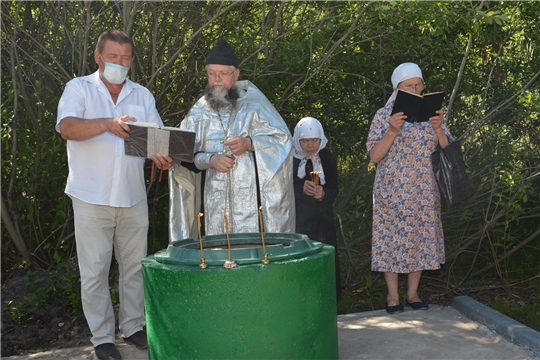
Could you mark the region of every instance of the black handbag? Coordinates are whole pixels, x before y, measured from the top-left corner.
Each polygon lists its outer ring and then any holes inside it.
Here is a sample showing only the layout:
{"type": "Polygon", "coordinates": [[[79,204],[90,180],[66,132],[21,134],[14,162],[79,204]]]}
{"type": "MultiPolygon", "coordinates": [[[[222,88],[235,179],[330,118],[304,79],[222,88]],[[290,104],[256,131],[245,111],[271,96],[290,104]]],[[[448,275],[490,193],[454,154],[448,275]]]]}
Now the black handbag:
{"type": "Polygon", "coordinates": [[[448,208],[468,199],[474,195],[474,190],[468,178],[461,148],[461,143],[458,139],[449,143],[448,147],[442,148],[438,146],[436,151],[431,154],[432,166],[439,189],[441,197],[441,202],[444,207],[448,208]]]}

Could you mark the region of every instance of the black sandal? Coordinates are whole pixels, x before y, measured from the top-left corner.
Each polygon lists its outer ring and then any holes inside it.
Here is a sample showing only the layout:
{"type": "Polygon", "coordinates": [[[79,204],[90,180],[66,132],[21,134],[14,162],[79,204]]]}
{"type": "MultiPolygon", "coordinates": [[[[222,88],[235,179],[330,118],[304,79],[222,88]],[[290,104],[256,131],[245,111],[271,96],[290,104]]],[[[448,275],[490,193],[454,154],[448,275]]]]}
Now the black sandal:
{"type": "Polygon", "coordinates": [[[388,314],[394,314],[399,312],[403,312],[404,310],[404,309],[403,305],[399,304],[391,306],[386,306],[386,310],[388,314]]]}
{"type": "Polygon", "coordinates": [[[427,310],[429,306],[428,305],[428,304],[422,301],[415,302],[411,303],[407,300],[407,305],[411,307],[412,307],[413,310],[427,310]]]}

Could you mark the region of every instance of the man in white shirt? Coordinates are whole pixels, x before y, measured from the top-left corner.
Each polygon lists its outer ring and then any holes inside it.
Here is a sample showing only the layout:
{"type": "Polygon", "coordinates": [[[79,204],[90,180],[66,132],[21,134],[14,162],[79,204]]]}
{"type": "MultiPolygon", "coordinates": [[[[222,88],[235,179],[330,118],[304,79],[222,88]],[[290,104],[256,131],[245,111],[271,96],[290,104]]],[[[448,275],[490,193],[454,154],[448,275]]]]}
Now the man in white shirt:
{"type": "MultiPolygon", "coordinates": [[[[92,334],[92,340],[98,359],[122,359],[115,345],[115,320],[110,294],[108,279],[113,250],[119,267],[119,327],[125,341],[142,349],[147,348],[144,307],[144,294],[141,261],[146,255],[147,247],[148,211],[144,178],[144,158],[124,155],[124,139],[129,136],[129,128],[125,122],[151,122],[163,125],[155,106],[155,100],[149,90],[125,78],[133,62],[133,42],[124,32],[116,30],[108,30],[99,37],[93,56],[100,69],[90,75],[76,78],[68,82],[59,103],[56,129],[67,142],[69,173],[65,192],[73,201],[76,242],[81,279],[81,291],[83,310],[92,334]]],[[[160,170],[168,170],[173,164],[173,160],[167,155],[158,154],[151,159],[160,170]]]]}

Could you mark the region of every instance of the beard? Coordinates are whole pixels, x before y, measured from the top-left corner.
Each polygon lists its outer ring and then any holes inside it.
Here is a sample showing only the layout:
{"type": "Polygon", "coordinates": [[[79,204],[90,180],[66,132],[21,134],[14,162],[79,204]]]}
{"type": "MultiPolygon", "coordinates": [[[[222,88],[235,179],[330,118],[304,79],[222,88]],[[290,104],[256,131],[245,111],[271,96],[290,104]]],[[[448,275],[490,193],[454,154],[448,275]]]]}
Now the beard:
{"type": "Polygon", "coordinates": [[[236,106],[239,95],[238,88],[234,87],[230,89],[217,89],[207,85],[205,92],[205,98],[211,108],[217,111],[224,109],[228,109],[235,110],[236,106]]]}

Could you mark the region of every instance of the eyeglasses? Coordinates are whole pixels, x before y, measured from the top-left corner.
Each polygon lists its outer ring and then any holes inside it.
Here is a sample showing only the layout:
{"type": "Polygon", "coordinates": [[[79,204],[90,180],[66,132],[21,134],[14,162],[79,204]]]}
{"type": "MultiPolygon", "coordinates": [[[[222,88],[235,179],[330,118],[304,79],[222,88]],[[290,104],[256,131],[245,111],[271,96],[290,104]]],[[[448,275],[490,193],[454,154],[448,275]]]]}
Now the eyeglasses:
{"type": "Polygon", "coordinates": [[[422,91],[424,88],[424,84],[422,83],[423,84],[419,84],[403,86],[401,88],[406,91],[409,92],[418,91],[422,91]]]}
{"type": "Polygon", "coordinates": [[[230,76],[236,71],[239,69],[236,69],[229,73],[219,72],[207,72],[207,76],[211,78],[216,77],[222,78],[226,78],[230,76]]]}

